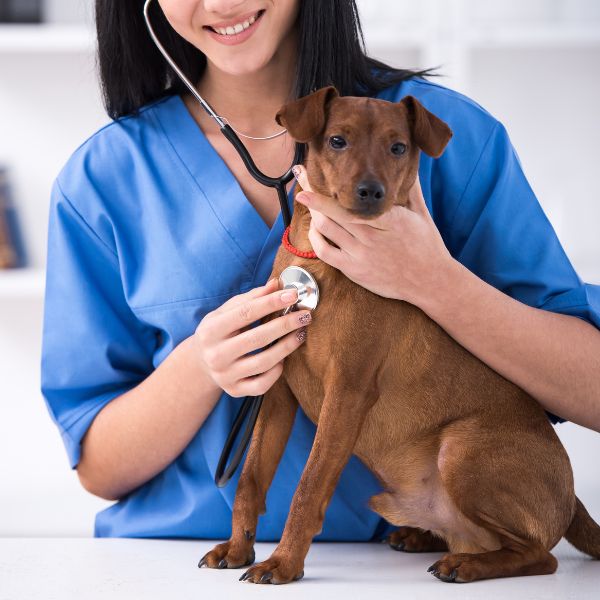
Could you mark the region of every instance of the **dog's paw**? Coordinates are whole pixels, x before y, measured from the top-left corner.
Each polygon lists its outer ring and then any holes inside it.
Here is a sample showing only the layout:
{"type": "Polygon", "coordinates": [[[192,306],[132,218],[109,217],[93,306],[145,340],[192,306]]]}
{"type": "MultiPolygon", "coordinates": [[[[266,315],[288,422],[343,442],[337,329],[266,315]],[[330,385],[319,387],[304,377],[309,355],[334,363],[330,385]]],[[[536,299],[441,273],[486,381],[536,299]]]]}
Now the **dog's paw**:
{"type": "Polygon", "coordinates": [[[231,541],[218,544],[215,548],[204,555],[198,564],[199,568],[206,566],[210,568],[216,568],[220,569],[227,568],[238,568],[250,565],[254,562],[255,557],[254,547],[246,548],[248,547],[241,548],[234,546],[231,541]]]}
{"type": "Polygon", "coordinates": [[[272,556],[270,558],[250,568],[240,577],[239,581],[249,581],[253,583],[263,583],[282,584],[287,583],[301,579],[304,576],[303,565],[296,566],[278,557],[272,556]]]}
{"type": "Polygon", "coordinates": [[[392,549],[406,552],[444,552],[449,550],[445,541],[433,535],[431,532],[417,528],[409,527],[399,527],[386,538],[387,542],[392,549]]]}
{"type": "Polygon", "coordinates": [[[445,582],[462,583],[472,581],[479,579],[477,567],[477,555],[463,554],[447,554],[428,568],[428,572],[430,572],[439,579],[445,582]]]}

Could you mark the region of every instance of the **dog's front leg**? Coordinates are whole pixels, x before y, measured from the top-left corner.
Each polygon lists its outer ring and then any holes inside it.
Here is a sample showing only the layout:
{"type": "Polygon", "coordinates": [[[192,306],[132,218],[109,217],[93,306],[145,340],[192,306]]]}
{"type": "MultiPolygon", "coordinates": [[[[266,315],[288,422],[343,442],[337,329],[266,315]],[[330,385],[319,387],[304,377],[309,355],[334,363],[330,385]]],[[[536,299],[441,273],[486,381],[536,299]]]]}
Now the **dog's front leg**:
{"type": "Polygon", "coordinates": [[[217,545],[200,560],[199,565],[214,568],[237,568],[251,564],[254,560],[254,542],[258,517],[265,512],[265,498],[290,435],[298,405],[297,401],[283,377],[280,377],[265,395],[236,491],[232,520],[232,534],[229,541],[217,545]]]}
{"type": "Polygon", "coordinates": [[[325,512],[340,476],[352,453],[366,414],[372,404],[363,392],[359,393],[345,390],[327,395],[321,410],[313,446],[292,502],[290,511],[281,540],[274,552],[267,560],[252,567],[245,572],[240,579],[260,583],[286,583],[303,577],[304,560],[314,536],[321,532],[325,512]]]}

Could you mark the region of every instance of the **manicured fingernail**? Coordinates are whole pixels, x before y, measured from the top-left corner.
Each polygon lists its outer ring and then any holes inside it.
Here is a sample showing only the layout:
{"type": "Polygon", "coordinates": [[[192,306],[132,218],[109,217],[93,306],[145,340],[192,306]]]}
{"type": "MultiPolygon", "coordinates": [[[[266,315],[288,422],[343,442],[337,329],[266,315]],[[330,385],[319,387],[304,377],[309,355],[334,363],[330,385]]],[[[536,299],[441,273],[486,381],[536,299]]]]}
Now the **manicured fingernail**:
{"type": "Polygon", "coordinates": [[[301,169],[298,165],[294,165],[292,168],[292,172],[297,181],[301,173],[301,169]]]}
{"type": "Polygon", "coordinates": [[[297,332],[296,336],[299,342],[301,342],[305,341],[307,333],[306,327],[301,327],[297,332]]]}
{"type": "Polygon", "coordinates": [[[304,325],[309,324],[312,318],[310,313],[305,313],[298,317],[299,322],[304,325]]]}
{"type": "Polygon", "coordinates": [[[288,303],[296,300],[297,295],[297,291],[286,291],[281,294],[280,298],[284,303],[288,303]]]}

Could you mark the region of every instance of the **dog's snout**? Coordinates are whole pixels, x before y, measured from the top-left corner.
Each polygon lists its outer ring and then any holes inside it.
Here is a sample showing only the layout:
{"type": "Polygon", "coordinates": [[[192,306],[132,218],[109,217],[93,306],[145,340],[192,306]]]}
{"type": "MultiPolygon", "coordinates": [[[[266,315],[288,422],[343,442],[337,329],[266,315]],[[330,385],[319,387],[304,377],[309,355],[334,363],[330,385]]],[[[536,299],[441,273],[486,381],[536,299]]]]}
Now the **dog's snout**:
{"type": "Polygon", "coordinates": [[[365,202],[370,204],[375,202],[379,203],[384,199],[385,193],[385,188],[380,182],[371,180],[369,181],[363,181],[358,184],[356,188],[356,197],[358,201],[365,202]]]}

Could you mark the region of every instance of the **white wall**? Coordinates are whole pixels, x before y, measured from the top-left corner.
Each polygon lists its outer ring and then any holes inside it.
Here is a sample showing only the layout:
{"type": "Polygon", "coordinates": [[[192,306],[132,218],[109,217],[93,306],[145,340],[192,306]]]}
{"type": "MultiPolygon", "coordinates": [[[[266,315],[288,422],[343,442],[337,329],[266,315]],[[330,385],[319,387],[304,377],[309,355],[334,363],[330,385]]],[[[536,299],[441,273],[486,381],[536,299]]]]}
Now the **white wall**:
{"type": "MultiPolygon", "coordinates": [[[[596,165],[600,164],[600,117],[596,114],[600,101],[600,5],[596,0],[535,0],[521,1],[473,0],[359,0],[366,17],[365,30],[371,52],[403,67],[440,65],[449,76],[441,82],[469,94],[506,124],[536,193],[580,274],[590,282],[600,283],[600,193],[596,181],[596,165]]],[[[0,163],[12,167],[13,186],[24,226],[27,245],[36,267],[44,267],[47,209],[51,182],[74,149],[105,122],[95,78],[92,48],[82,30],[62,30],[57,34],[22,29],[16,41],[6,29],[0,28],[0,163]]],[[[0,530],[0,535],[92,535],[94,513],[109,504],[82,491],[75,473],[70,471],[60,438],[47,413],[39,392],[39,360],[43,281],[34,271],[26,283],[6,284],[0,276],[0,530]]],[[[600,480],[595,457],[600,455],[600,435],[569,423],[557,427],[574,465],[578,494],[600,521],[600,480]]],[[[89,3],[53,0],[52,20],[69,22],[82,15],[90,21],[89,3]]]]}
{"type": "MultiPolygon", "coordinates": [[[[94,514],[109,503],[90,495],[81,488],[75,472],[70,470],[58,431],[49,417],[39,390],[39,369],[41,338],[43,278],[33,277],[33,285],[9,291],[10,296],[2,296],[2,282],[0,278],[0,475],[0,536],[92,536],[94,514]]],[[[0,28],[0,163],[10,166],[13,190],[24,232],[26,245],[35,268],[45,265],[47,217],[50,185],[64,163],[77,146],[108,120],[102,109],[96,80],[93,51],[73,37],[75,50],[65,41],[61,50],[61,34],[46,37],[25,32],[22,39],[32,38],[32,46],[39,44],[38,51],[1,49],[5,31],[0,28]]],[[[63,1],[61,8],[55,0],[50,15],[55,21],[61,9],[66,21],[73,21],[73,13],[85,13],[77,3],[63,1]]]]}

